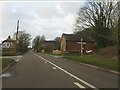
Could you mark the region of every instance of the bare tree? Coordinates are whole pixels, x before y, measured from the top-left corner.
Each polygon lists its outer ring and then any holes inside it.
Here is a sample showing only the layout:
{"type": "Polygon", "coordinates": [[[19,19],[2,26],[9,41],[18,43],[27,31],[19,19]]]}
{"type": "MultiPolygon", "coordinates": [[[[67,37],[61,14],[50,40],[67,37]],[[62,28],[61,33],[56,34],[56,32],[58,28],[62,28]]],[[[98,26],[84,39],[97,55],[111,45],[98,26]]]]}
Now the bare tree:
{"type": "Polygon", "coordinates": [[[113,2],[103,1],[99,2],[95,1],[96,2],[86,2],[86,5],[79,10],[77,19],[75,25],[75,32],[79,32],[87,28],[90,28],[88,29],[93,31],[89,32],[93,34],[92,36],[95,36],[93,37],[99,46],[100,44],[102,48],[103,47],[104,47],[110,44],[111,44],[111,36],[110,38],[111,33],[111,29],[115,26],[115,22],[116,18],[115,19],[114,14],[115,8],[118,6],[113,2]]]}
{"type": "Polygon", "coordinates": [[[104,2],[86,2],[86,5],[82,8],[80,9],[78,13],[78,17],[76,21],[76,27],[78,27],[77,29],[79,30],[79,27],[83,28],[89,27],[93,26],[91,27],[94,27],[99,24],[103,25],[102,26],[110,28],[114,26],[114,22],[112,20],[116,17],[112,17],[114,13],[113,13],[115,9],[117,6],[115,3],[111,2],[107,2],[103,1],[104,2]]]}

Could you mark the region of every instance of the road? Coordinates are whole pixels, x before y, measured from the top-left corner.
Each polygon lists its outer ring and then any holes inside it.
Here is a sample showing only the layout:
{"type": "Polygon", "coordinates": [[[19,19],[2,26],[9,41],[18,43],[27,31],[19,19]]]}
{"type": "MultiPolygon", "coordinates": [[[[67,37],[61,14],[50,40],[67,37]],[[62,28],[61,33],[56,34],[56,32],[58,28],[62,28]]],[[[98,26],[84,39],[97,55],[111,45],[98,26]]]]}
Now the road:
{"type": "Polygon", "coordinates": [[[118,88],[118,75],[108,72],[100,70],[90,67],[82,65],[78,62],[67,60],[63,58],[50,56],[50,55],[40,53],[36,53],[32,51],[30,51],[22,56],[17,63],[16,63],[5,72],[6,73],[14,73],[14,76],[7,78],[3,78],[2,80],[2,84],[3,88],[118,88]]]}

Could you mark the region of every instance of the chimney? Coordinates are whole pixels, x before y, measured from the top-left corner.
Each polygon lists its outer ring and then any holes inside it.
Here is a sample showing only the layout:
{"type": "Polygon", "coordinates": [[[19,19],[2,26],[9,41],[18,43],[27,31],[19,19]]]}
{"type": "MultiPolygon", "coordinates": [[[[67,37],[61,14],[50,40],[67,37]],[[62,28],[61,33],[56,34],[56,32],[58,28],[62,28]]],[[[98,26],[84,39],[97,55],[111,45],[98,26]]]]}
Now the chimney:
{"type": "Polygon", "coordinates": [[[8,36],[8,40],[9,39],[12,37],[8,36]]]}

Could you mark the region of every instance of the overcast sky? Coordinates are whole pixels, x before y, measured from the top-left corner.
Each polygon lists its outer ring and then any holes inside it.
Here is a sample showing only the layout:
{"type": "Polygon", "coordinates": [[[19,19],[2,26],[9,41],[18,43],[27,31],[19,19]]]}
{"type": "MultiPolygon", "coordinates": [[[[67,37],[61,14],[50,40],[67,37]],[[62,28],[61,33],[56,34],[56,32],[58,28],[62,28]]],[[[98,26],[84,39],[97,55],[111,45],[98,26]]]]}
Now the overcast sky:
{"type": "Polygon", "coordinates": [[[73,27],[75,23],[76,15],[79,9],[79,8],[83,6],[85,2],[83,1],[79,1],[81,2],[0,2],[0,12],[3,12],[1,13],[0,14],[0,21],[3,21],[1,22],[0,23],[0,27],[2,26],[0,33],[0,40],[1,41],[5,39],[6,39],[10,34],[11,38],[16,31],[16,25],[18,18],[20,21],[20,29],[18,30],[26,30],[26,32],[30,33],[32,38],[36,37],[38,35],[42,35],[44,34],[47,40],[51,40],[59,36],[59,38],[62,34],[63,33],[72,33],[73,31],[73,27]],[[1,34],[2,33],[2,35],[1,34]]]}

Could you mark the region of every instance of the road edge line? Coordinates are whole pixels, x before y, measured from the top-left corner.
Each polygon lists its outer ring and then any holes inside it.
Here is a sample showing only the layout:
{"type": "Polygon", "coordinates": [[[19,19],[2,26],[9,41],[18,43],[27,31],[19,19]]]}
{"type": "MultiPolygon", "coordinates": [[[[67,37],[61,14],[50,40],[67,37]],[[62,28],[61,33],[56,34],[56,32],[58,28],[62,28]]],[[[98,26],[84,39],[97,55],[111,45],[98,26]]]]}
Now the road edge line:
{"type": "Polygon", "coordinates": [[[118,72],[113,70],[100,67],[88,64],[84,63],[79,62],[81,63],[80,64],[90,67],[97,69],[103,70],[114,74],[119,74],[120,76],[120,72],[118,72]]]}
{"type": "Polygon", "coordinates": [[[77,82],[74,82],[74,84],[80,88],[87,88],[77,82]]]}
{"type": "MultiPolygon", "coordinates": [[[[106,71],[113,74],[120,75],[120,72],[114,70],[108,69],[101,67],[89,64],[80,62],[78,62],[79,64],[93,68],[106,71]]],[[[72,60],[63,58],[63,59],[69,61],[67,60],[71,61],[72,61],[72,60]]],[[[73,61],[73,62],[74,62],[75,61],[73,61]]]]}

